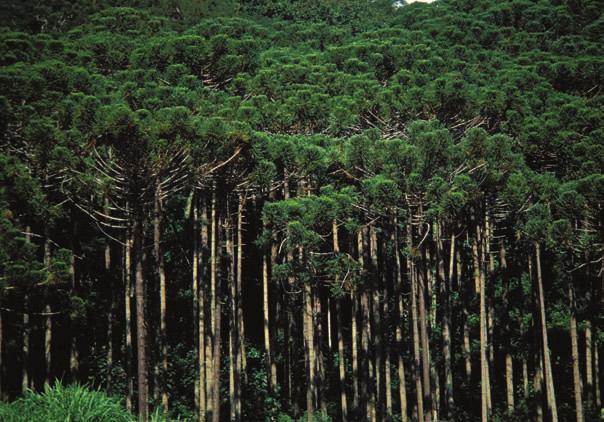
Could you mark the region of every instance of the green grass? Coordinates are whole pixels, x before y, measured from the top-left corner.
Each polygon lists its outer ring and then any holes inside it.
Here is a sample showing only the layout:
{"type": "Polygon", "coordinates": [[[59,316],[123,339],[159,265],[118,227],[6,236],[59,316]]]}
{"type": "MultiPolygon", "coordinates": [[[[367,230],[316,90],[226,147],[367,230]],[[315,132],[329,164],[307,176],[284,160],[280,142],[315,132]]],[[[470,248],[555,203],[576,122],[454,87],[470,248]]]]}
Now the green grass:
{"type": "MultiPolygon", "coordinates": [[[[44,392],[38,393],[30,391],[22,398],[10,403],[0,403],[0,421],[7,422],[133,422],[137,419],[126,411],[118,399],[110,397],[99,391],[94,391],[78,385],[64,386],[57,382],[54,386],[45,388],[44,392]]],[[[156,412],[151,419],[155,422],[167,421],[156,412]]]]}

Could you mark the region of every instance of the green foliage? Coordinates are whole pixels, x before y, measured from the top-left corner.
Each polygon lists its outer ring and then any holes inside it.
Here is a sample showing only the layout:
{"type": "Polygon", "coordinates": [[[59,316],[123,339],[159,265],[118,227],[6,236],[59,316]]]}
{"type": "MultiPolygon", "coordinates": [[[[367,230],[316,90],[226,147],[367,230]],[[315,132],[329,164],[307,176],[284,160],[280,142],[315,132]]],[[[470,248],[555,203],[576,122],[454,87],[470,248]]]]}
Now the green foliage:
{"type": "Polygon", "coordinates": [[[0,419],[9,422],[29,421],[34,422],[59,422],[68,421],[131,422],[135,419],[126,412],[119,401],[108,397],[99,391],[90,391],[80,386],[63,386],[57,382],[54,386],[45,388],[41,393],[28,392],[26,396],[12,403],[0,403],[0,419]]]}

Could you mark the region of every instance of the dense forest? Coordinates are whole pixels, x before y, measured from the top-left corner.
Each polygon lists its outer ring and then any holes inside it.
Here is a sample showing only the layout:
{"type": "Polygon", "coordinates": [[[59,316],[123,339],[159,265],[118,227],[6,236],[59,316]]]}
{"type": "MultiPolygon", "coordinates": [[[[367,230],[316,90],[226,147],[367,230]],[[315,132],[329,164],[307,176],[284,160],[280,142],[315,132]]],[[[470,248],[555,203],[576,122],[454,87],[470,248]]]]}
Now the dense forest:
{"type": "MultiPolygon", "coordinates": [[[[144,422],[153,416],[195,421],[590,421],[600,418],[603,390],[604,170],[604,5],[599,0],[437,0],[431,4],[359,0],[113,0],[3,1],[0,9],[0,400],[10,402],[46,389],[48,401],[58,402],[49,386],[80,384],[121,400],[123,407],[144,422]]],[[[77,420],[119,420],[109,416],[93,416],[77,420]]]]}

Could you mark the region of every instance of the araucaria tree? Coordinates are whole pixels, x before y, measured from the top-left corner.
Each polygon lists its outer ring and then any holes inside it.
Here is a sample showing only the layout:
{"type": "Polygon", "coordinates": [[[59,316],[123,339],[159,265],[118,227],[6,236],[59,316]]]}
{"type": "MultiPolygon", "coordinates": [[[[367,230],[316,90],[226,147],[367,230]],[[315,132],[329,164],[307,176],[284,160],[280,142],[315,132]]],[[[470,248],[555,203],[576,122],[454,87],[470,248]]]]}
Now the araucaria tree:
{"type": "Polygon", "coordinates": [[[144,422],[156,411],[169,417],[208,422],[277,420],[406,421],[586,421],[598,418],[602,403],[602,311],[604,280],[604,150],[600,5],[595,1],[482,1],[440,0],[431,4],[351,0],[339,1],[301,0],[198,2],[128,1],[115,8],[110,1],[76,1],[64,6],[7,1],[0,47],[0,400],[7,401],[57,382],[84,383],[124,399],[124,406],[144,422]]]}

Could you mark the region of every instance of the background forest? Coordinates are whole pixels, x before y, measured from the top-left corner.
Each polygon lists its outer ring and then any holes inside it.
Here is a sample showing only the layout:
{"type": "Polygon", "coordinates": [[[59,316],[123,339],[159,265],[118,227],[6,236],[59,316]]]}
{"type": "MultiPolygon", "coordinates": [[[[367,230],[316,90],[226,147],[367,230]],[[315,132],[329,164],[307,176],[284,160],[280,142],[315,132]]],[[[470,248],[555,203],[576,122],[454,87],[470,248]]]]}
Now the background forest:
{"type": "MultiPolygon", "coordinates": [[[[3,1],[1,5],[0,66],[0,397],[5,403],[46,387],[46,400],[67,409],[65,395],[86,393],[57,384],[81,383],[121,400],[123,407],[146,421],[155,408],[168,417],[205,421],[411,421],[586,421],[598,419],[602,402],[604,246],[603,5],[599,0],[438,0],[431,4],[352,0],[278,0],[216,1],[181,0],[3,1]]],[[[33,417],[36,394],[0,407],[3,420],[52,420],[49,415],[33,417]]],[[[87,403],[88,410],[113,409],[116,403],[96,392],[87,403]]],[[[97,420],[123,420],[104,412],[97,420]]]]}

